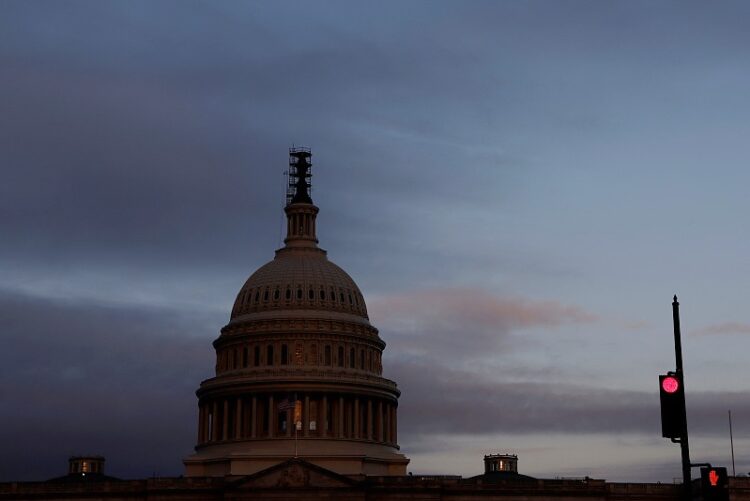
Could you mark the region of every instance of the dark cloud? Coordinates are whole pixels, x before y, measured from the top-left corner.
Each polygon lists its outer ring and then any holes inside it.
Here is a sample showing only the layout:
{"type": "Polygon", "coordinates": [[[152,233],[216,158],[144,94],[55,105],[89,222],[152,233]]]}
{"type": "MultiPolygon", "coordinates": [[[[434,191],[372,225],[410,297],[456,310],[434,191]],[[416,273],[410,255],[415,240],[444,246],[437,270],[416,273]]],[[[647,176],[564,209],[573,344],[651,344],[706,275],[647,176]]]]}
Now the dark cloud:
{"type": "Polygon", "coordinates": [[[0,354],[4,374],[0,382],[0,407],[3,420],[0,436],[5,448],[0,460],[2,480],[42,479],[65,473],[67,456],[77,454],[104,454],[108,461],[108,471],[115,476],[142,477],[156,473],[177,475],[182,472],[181,458],[190,453],[194,444],[196,404],[194,392],[200,381],[211,375],[213,359],[211,343],[217,327],[200,314],[166,309],[111,306],[92,303],[75,303],[14,294],[4,290],[0,295],[0,318],[4,348],[0,354]]]}
{"type": "MultiPolygon", "coordinates": [[[[658,391],[645,392],[603,387],[593,384],[588,386],[569,384],[551,377],[532,382],[514,381],[512,370],[498,370],[490,374],[452,369],[450,357],[444,357],[441,362],[417,358],[392,360],[387,366],[387,376],[399,382],[402,393],[399,425],[404,435],[411,437],[447,434],[484,435],[498,433],[521,434],[548,434],[558,432],[580,434],[637,434],[658,437],[661,431],[658,391]]],[[[717,391],[713,392],[693,392],[688,395],[688,416],[691,433],[697,436],[726,436],[726,409],[730,408],[742,415],[750,414],[750,393],[717,391]]]]}

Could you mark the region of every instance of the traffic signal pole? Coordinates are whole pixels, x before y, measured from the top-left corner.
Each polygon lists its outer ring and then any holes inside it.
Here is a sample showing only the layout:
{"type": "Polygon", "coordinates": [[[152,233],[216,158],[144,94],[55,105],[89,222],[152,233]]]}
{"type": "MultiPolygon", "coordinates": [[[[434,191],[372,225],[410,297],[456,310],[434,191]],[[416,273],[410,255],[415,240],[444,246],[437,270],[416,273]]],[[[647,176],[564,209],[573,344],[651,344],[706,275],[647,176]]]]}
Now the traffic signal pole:
{"type": "MultiPolygon", "coordinates": [[[[687,501],[692,500],[691,485],[691,468],[687,426],[685,426],[683,435],[677,439],[672,438],[672,441],[680,444],[681,450],[683,478],[684,498],[687,501]]],[[[676,366],[676,371],[683,385],[682,397],[684,401],[684,380],[682,357],[681,336],[679,310],[679,303],[675,294],[672,304],[675,348],[676,366]]],[[[686,409],[685,405],[683,400],[683,409],[686,409]]]]}

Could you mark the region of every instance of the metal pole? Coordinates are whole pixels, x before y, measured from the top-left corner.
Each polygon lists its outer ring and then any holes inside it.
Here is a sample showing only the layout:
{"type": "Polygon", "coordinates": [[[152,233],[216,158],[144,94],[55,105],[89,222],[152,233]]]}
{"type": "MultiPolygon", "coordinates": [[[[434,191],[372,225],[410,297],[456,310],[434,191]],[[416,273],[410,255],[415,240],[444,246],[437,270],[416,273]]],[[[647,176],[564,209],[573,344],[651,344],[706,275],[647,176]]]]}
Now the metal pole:
{"type": "Polygon", "coordinates": [[[735,460],[734,453],[733,442],[732,423],[731,410],[728,410],[729,427],[730,435],[730,439],[731,453],[733,472],[733,476],[736,476],[735,465],[735,460]]]}
{"type": "MultiPolygon", "coordinates": [[[[679,311],[679,303],[676,294],[672,302],[676,364],[676,371],[680,377],[683,385],[683,399],[685,394],[685,380],[683,371],[681,339],[679,311]]],[[[692,497],[691,488],[691,468],[689,452],[689,447],[687,427],[687,421],[685,417],[685,429],[683,435],[679,440],[681,450],[683,477],[684,496],[686,501],[690,501],[692,497]]],[[[686,408],[683,401],[683,408],[686,408]]]]}

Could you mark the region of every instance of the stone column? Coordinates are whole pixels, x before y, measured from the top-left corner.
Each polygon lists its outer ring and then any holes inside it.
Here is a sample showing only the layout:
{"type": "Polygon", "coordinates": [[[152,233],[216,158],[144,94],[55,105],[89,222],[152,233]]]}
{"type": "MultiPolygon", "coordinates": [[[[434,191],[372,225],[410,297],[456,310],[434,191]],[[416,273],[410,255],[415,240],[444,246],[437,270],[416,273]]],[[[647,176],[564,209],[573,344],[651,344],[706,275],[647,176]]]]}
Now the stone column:
{"type": "Polygon", "coordinates": [[[228,428],[229,422],[229,400],[225,398],[223,408],[223,419],[222,436],[222,440],[228,440],[229,436],[229,432],[228,428]]]}
{"type": "Polygon", "coordinates": [[[327,437],[328,421],[329,419],[327,405],[327,396],[323,394],[322,401],[322,408],[320,413],[321,415],[321,422],[322,428],[319,434],[323,437],[327,437]]]}
{"type": "Polygon", "coordinates": [[[378,400],[377,417],[377,442],[384,442],[383,425],[383,404],[382,400],[378,400]]]}
{"type": "Polygon", "coordinates": [[[273,410],[274,402],[273,395],[269,395],[268,400],[268,420],[269,424],[268,435],[269,438],[273,438],[274,434],[274,414],[273,410]]]}
{"type": "Polygon", "coordinates": [[[339,396],[338,413],[338,438],[344,438],[344,400],[343,396],[339,396]]]}
{"type": "Polygon", "coordinates": [[[286,414],[286,419],[287,423],[286,434],[287,437],[291,437],[293,432],[293,428],[297,426],[296,425],[293,421],[294,415],[293,417],[294,411],[289,409],[284,411],[286,414]]]}
{"type": "Polygon", "coordinates": [[[309,437],[310,417],[310,400],[309,395],[306,395],[304,399],[303,422],[303,432],[305,437],[309,437]]]}
{"type": "Polygon", "coordinates": [[[393,408],[393,424],[392,422],[393,428],[393,443],[395,444],[399,443],[397,441],[397,408],[395,405],[393,408]]]}
{"type": "Polygon", "coordinates": [[[253,395],[252,400],[252,404],[251,427],[251,438],[256,438],[257,434],[257,397],[253,395]]]}
{"type": "Polygon", "coordinates": [[[368,398],[367,401],[367,439],[372,441],[373,437],[373,432],[374,428],[373,424],[373,412],[372,399],[368,398]]]}
{"type": "Polygon", "coordinates": [[[218,410],[219,408],[217,399],[213,402],[212,417],[212,423],[211,440],[215,442],[219,440],[218,434],[219,428],[219,421],[218,410]]]}
{"type": "Polygon", "coordinates": [[[234,438],[237,439],[242,439],[242,398],[238,397],[236,401],[235,425],[234,438]]]}
{"type": "Polygon", "coordinates": [[[355,398],[354,401],[354,432],[352,435],[353,438],[359,438],[359,398],[355,398]]]}

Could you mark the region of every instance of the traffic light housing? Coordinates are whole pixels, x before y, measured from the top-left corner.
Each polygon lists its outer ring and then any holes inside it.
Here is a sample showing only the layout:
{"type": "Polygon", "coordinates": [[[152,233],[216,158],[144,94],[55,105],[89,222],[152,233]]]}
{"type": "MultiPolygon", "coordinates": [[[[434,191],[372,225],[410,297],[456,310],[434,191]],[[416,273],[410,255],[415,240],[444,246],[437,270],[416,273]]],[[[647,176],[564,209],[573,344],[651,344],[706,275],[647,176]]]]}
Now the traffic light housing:
{"type": "Polygon", "coordinates": [[[686,436],[687,432],[684,387],[681,373],[670,373],[659,376],[660,397],[661,405],[662,436],[668,438],[680,438],[686,436]]]}
{"type": "Polygon", "coordinates": [[[701,468],[701,492],[703,501],[729,501],[729,490],[727,470],[725,467],[709,467],[707,468],[701,468]]]}

